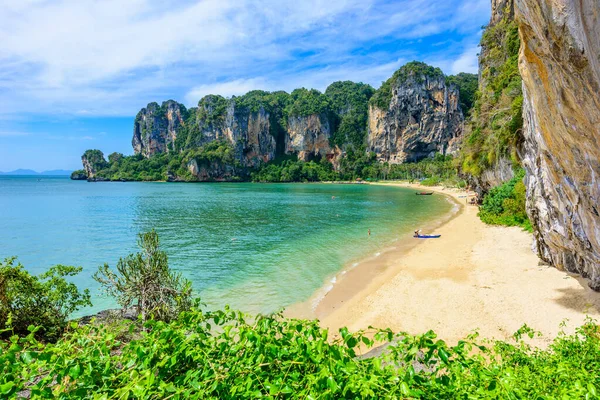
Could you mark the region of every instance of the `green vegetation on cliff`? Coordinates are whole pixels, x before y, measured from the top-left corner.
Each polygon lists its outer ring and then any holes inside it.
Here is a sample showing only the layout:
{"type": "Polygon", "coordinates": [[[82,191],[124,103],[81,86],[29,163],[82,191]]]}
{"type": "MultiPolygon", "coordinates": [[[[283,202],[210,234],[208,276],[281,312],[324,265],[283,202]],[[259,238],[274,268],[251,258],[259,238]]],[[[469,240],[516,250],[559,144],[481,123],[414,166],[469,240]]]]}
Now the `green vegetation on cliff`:
{"type": "Polygon", "coordinates": [[[108,164],[104,158],[104,154],[100,150],[94,149],[86,150],[82,156],[82,160],[86,160],[90,167],[94,170],[100,170],[106,168],[108,164]]]}
{"type": "Polygon", "coordinates": [[[342,148],[351,146],[357,149],[365,144],[367,135],[368,111],[368,103],[375,91],[370,85],[348,81],[333,82],[326,90],[325,94],[330,100],[333,109],[337,116],[336,127],[330,141],[332,145],[342,148]]]}
{"type": "Polygon", "coordinates": [[[456,85],[459,90],[460,105],[465,117],[469,116],[472,108],[476,100],[478,88],[478,77],[476,74],[464,73],[458,73],[460,74],[448,76],[446,80],[447,84],[456,85]]]}
{"type": "Polygon", "coordinates": [[[213,124],[222,123],[225,117],[228,104],[228,100],[219,95],[207,95],[199,101],[196,113],[196,122],[200,124],[213,124]]]}
{"type": "Polygon", "coordinates": [[[220,141],[212,141],[200,147],[178,153],[165,153],[146,158],[141,155],[125,156],[119,153],[112,153],[109,157],[109,163],[102,157],[103,162],[98,162],[104,167],[96,171],[96,180],[124,181],[163,181],[168,180],[197,181],[198,177],[194,176],[189,169],[189,163],[194,159],[199,166],[206,166],[210,168],[235,168],[239,166],[234,156],[234,150],[230,144],[220,141]]]}
{"type": "Polygon", "coordinates": [[[81,169],[80,170],[76,170],[71,173],[70,178],[70,179],[75,180],[83,180],[87,179],[87,174],[85,170],[81,169]]]}
{"type": "Polygon", "coordinates": [[[294,90],[290,95],[290,100],[285,110],[286,114],[291,117],[305,116],[325,114],[328,114],[332,112],[332,106],[331,102],[327,96],[315,89],[310,89],[300,88],[294,90]]]}
{"type": "Polygon", "coordinates": [[[407,81],[409,78],[414,77],[417,82],[421,82],[422,77],[437,78],[444,77],[442,70],[419,61],[413,61],[406,64],[396,71],[387,81],[383,82],[381,86],[370,99],[370,104],[384,110],[388,110],[392,97],[392,91],[394,87],[407,81]]]}
{"type": "Polygon", "coordinates": [[[516,22],[507,16],[511,14],[506,11],[506,16],[497,24],[486,28],[481,40],[482,52],[480,57],[481,73],[480,86],[465,136],[460,161],[462,172],[470,175],[478,176],[485,170],[494,166],[499,159],[503,157],[511,159],[516,166],[519,162],[517,150],[522,141],[522,107],[523,99],[521,85],[521,79],[518,68],[518,55],[520,43],[516,22]]]}
{"type": "Polygon", "coordinates": [[[499,186],[493,188],[484,196],[483,201],[478,214],[482,221],[488,224],[511,226],[519,226],[528,231],[532,232],[532,226],[526,211],[526,188],[523,182],[525,171],[521,168],[511,180],[499,186]]]}

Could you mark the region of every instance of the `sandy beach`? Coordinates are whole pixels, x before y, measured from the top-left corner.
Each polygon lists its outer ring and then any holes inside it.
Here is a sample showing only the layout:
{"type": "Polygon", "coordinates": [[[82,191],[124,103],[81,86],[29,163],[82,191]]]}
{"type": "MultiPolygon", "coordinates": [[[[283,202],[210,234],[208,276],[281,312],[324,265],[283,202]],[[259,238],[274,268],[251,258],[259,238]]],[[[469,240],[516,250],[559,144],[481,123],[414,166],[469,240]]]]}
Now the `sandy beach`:
{"type": "MultiPolygon", "coordinates": [[[[435,191],[437,195],[451,196],[461,207],[450,220],[428,227],[443,236],[439,239],[420,240],[410,238],[404,247],[398,247],[389,251],[382,257],[365,260],[360,266],[344,275],[317,305],[313,299],[313,314],[334,333],[343,325],[354,331],[372,326],[416,334],[432,329],[443,339],[453,344],[476,329],[485,338],[508,339],[524,322],[544,335],[534,342],[543,348],[560,330],[560,322],[567,321],[565,331],[569,332],[583,323],[587,315],[597,319],[600,315],[600,293],[593,292],[583,280],[543,264],[531,250],[532,235],[517,228],[486,226],[477,217],[478,207],[466,205],[465,191],[438,187],[426,189],[435,191]]],[[[416,185],[396,184],[400,186],[425,189],[416,185]]],[[[291,315],[297,314],[292,307],[291,315]]]]}

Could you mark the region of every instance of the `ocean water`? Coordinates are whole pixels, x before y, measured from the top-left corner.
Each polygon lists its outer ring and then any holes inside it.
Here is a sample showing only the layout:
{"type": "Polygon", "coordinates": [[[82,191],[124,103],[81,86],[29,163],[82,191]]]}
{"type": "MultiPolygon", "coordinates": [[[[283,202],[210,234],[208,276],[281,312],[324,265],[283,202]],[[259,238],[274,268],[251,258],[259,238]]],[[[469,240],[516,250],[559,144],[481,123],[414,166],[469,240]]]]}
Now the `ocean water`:
{"type": "Polygon", "coordinates": [[[413,190],[375,185],[208,183],[197,184],[175,183],[91,183],[60,177],[22,177],[0,176],[0,258],[15,256],[30,271],[37,274],[56,264],[82,266],[84,271],[73,280],[81,288],[90,289],[94,306],[77,314],[86,314],[113,306],[113,301],[102,296],[97,284],[91,277],[98,267],[105,263],[115,266],[118,259],[136,251],[136,234],[154,228],[159,232],[162,248],[168,253],[170,266],[192,281],[195,292],[211,307],[231,306],[248,312],[271,312],[308,298],[341,269],[367,256],[375,254],[416,228],[450,211],[453,205],[442,196],[415,196],[413,190]]]}

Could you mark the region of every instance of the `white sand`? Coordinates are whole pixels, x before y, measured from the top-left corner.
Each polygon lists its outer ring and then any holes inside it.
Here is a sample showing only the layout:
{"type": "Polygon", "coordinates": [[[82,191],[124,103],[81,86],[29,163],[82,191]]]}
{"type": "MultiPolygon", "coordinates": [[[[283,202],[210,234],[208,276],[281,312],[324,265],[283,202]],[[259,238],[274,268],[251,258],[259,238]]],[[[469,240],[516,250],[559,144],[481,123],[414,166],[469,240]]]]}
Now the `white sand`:
{"type": "MultiPolygon", "coordinates": [[[[453,343],[477,329],[486,338],[508,339],[524,322],[545,336],[537,341],[538,346],[543,346],[559,333],[561,321],[567,320],[567,333],[582,324],[587,316],[600,319],[600,294],[590,290],[584,281],[548,266],[541,266],[537,257],[531,250],[532,235],[517,228],[487,226],[478,219],[478,207],[464,205],[458,215],[435,232],[443,235],[440,239],[420,240],[419,244],[411,249],[393,252],[380,262],[389,264],[382,267],[379,274],[366,283],[356,281],[365,278],[358,275],[340,281],[325,301],[320,303],[314,311],[324,326],[336,331],[344,325],[353,330],[366,329],[369,325],[417,334],[433,329],[443,339],[453,343]]],[[[443,190],[465,205],[464,192],[443,190]]],[[[443,188],[435,188],[436,192],[442,193],[443,188]]]]}

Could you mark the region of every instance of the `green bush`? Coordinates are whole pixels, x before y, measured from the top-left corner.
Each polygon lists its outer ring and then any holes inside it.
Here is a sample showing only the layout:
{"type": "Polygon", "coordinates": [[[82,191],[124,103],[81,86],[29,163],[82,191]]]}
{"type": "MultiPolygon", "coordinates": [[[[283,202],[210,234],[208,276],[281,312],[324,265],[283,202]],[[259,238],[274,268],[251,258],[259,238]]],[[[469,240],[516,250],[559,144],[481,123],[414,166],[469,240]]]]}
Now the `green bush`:
{"type": "Polygon", "coordinates": [[[184,279],[181,275],[170,270],[166,253],[160,250],[158,234],[154,230],[139,234],[138,245],[142,251],[124,258],[119,259],[115,273],[106,263],[95,272],[94,279],[99,282],[106,293],[115,298],[123,309],[129,309],[134,307],[144,322],[151,315],[153,319],[167,321],[173,319],[182,311],[189,309],[191,305],[191,281],[184,279]]]}
{"type": "Polygon", "coordinates": [[[441,179],[438,177],[431,177],[420,181],[421,185],[428,186],[436,186],[440,184],[441,183],[441,179]]]}
{"type": "Polygon", "coordinates": [[[309,89],[302,88],[296,89],[290,94],[290,100],[285,109],[286,116],[306,116],[324,114],[328,114],[332,112],[332,104],[328,97],[315,89],[309,89]]]}
{"type": "MultiPolygon", "coordinates": [[[[516,333],[514,342],[479,340],[475,333],[451,347],[431,332],[418,336],[382,330],[352,334],[345,328],[340,330],[339,339],[331,340],[328,331],[319,327],[318,322],[285,319],[278,315],[249,317],[232,310],[210,311],[194,308],[170,322],[148,321],[143,330],[130,339],[123,339],[122,330],[100,325],[77,326],[56,344],[39,344],[33,336],[0,343],[0,396],[13,399],[20,391],[28,390],[32,398],[77,399],[81,398],[150,399],[314,398],[329,399],[342,398],[455,399],[597,399],[600,388],[600,330],[591,320],[573,335],[558,335],[546,350],[532,348],[522,340],[523,334],[533,338],[534,332],[525,325],[516,333]],[[390,343],[383,354],[367,358],[357,357],[359,345],[365,350],[383,343],[390,343]]],[[[132,324],[130,331],[138,328],[132,324]]]]}
{"type": "Polygon", "coordinates": [[[36,276],[29,274],[20,263],[16,263],[16,258],[7,258],[0,265],[0,337],[13,334],[18,335],[25,335],[29,334],[28,328],[30,325],[39,327],[35,334],[36,338],[51,341],[56,340],[62,333],[67,324],[67,319],[74,311],[86,306],[91,306],[89,290],[80,292],[75,284],[69,282],[64,278],[76,275],[81,271],[80,267],[57,265],[40,275],[36,276]]]}
{"type": "Polygon", "coordinates": [[[165,181],[170,174],[184,181],[194,181],[198,179],[188,172],[187,163],[194,158],[199,164],[206,163],[213,163],[223,167],[230,166],[237,167],[239,163],[235,160],[233,147],[224,141],[216,140],[195,148],[176,153],[174,152],[158,154],[148,158],[139,155],[123,156],[118,153],[111,154],[111,161],[105,164],[103,168],[97,171],[96,176],[111,180],[146,181],[165,181]]]}
{"type": "Polygon", "coordinates": [[[532,231],[532,226],[526,211],[526,188],[523,182],[525,171],[521,168],[511,180],[490,190],[483,199],[479,214],[482,221],[488,224],[511,226],[519,226],[528,231],[532,231]]]}
{"type": "Polygon", "coordinates": [[[476,99],[478,88],[478,74],[460,73],[456,75],[448,76],[446,80],[447,84],[456,85],[459,90],[460,105],[465,117],[469,116],[472,108],[476,99]]]}
{"type": "Polygon", "coordinates": [[[332,136],[330,140],[332,145],[342,148],[351,146],[357,149],[365,144],[367,135],[368,109],[368,102],[375,91],[370,85],[348,81],[341,81],[333,83],[327,87],[325,94],[331,101],[332,107],[335,112],[336,120],[332,136]]]}

